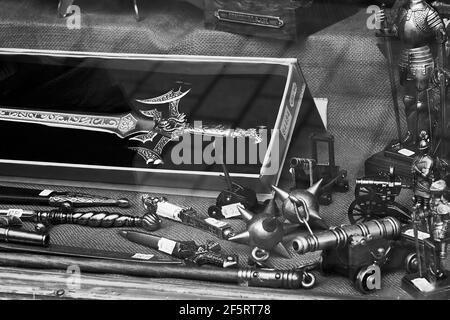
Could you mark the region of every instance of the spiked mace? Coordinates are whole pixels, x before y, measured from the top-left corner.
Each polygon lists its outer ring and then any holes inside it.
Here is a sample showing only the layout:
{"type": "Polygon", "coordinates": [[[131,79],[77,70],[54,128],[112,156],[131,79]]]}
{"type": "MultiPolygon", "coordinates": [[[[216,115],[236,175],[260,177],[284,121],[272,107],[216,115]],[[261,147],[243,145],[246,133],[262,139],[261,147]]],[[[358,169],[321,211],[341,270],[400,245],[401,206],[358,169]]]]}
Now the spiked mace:
{"type": "Polygon", "coordinates": [[[328,226],[319,214],[319,204],[316,195],[323,181],[322,179],[307,189],[295,189],[289,193],[275,186],[271,186],[278,198],[283,201],[282,210],[282,214],[286,219],[295,224],[299,223],[307,227],[308,231],[312,234],[312,231],[309,222],[314,222],[319,227],[323,229],[328,229],[328,226]]]}
{"type": "Polygon", "coordinates": [[[239,210],[242,217],[247,223],[247,230],[232,237],[229,240],[253,247],[252,253],[252,257],[255,261],[262,262],[266,261],[270,256],[270,252],[273,251],[286,258],[292,257],[282,242],[284,236],[293,226],[286,225],[281,221],[279,216],[274,215],[274,208],[276,208],[275,200],[272,199],[262,213],[256,215],[243,207],[238,207],[239,210]]]}

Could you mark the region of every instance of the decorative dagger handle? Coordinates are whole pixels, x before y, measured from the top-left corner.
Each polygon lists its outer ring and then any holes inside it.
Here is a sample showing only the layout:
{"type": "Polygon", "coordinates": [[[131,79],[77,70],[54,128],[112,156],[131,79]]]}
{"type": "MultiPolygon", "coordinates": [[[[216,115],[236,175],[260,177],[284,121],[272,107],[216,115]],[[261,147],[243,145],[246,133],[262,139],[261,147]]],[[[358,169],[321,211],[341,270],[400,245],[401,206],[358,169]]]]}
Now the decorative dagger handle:
{"type": "Polygon", "coordinates": [[[187,259],[198,265],[212,265],[217,266],[223,268],[237,267],[238,259],[237,255],[226,255],[215,252],[209,251],[197,252],[194,256],[187,259]]]}
{"type": "Polygon", "coordinates": [[[34,218],[35,222],[47,224],[74,224],[92,227],[108,228],[121,227],[139,227],[151,231],[157,230],[160,226],[161,221],[156,214],[148,213],[141,217],[135,217],[117,213],[101,212],[86,212],[68,213],[56,211],[37,211],[34,218]]]}
{"type": "Polygon", "coordinates": [[[115,206],[123,208],[130,206],[128,199],[114,199],[106,197],[96,196],[80,193],[64,192],[66,193],[56,193],[49,197],[49,205],[57,207],[67,203],[74,207],[82,207],[105,206],[115,206]]]}

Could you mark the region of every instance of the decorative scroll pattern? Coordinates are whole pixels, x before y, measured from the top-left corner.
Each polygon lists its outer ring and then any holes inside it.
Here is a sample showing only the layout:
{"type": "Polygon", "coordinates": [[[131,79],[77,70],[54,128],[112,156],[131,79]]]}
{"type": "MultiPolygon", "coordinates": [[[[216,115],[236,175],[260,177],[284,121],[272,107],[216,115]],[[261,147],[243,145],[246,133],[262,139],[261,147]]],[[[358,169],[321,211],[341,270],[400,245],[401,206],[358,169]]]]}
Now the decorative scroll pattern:
{"type": "Polygon", "coordinates": [[[132,140],[138,141],[144,144],[149,141],[153,141],[153,140],[159,133],[155,131],[152,130],[145,134],[141,134],[131,138],[129,139],[132,140]]]}
{"type": "Polygon", "coordinates": [[[142,157],[145,160],[146,164],[152,164],[156,165],[164,163],[163,162],[160,155],[156,152],[147,148],[141,147],[131,147],[130,150],[136,151],[138,155],[142,157]]]}
{"type": "Polygon", "coordinates": [[[159,104],[163,104],[168,103],[179,100],[189,93],[190,89],[186,91],[183,92],[180,87],[177,91],[171,90],[165,94],[162,95],[157,97],[142,100],[136,99],[136,101],[144,104],[148,104],[152,105],[159,104]]]}
{"type": "Polygon", "coordinates": [[[107,129],[117,129],[121,121],[119,117],[91,115],[85,115],[65,113],[40,111],[32,111],[12,109],[0,108],[0,120],[19,121],[39,124],[58,125],[85,127],[91,127],[107,129]]]}
{"type": "Polygon", "coordinates": [[[127,115],[121,118],[118,127],[119,131],[123,133],[126,133],[132,130],[136,127],[138,121],[134,118],[132,114],[127,114],[127,115]]]}
{"type": "Polygon", "coordinates": [[[249,138],[255,142],[256,144],[261,142],[262,139],[257,129],[240,129],[242,128],[232,129],[228,128],[223,125],[218,124],[213,126],[202,126],[198,127],[187,125],[176,130],[172,134],[172,139],[176,139],[185,134],[193,134],[198,135],[218,137],[233,138],[249,138]]]}
{"type": "Polygon", "coordinates": [[[162,112],[160,112],[156,109],[154,109],[147,111],[148,110],[143,110],[139,111],[145,116],[148,117],[153,118],[153,120],[157,122],[161,120],[162,118],[162,112]]]}

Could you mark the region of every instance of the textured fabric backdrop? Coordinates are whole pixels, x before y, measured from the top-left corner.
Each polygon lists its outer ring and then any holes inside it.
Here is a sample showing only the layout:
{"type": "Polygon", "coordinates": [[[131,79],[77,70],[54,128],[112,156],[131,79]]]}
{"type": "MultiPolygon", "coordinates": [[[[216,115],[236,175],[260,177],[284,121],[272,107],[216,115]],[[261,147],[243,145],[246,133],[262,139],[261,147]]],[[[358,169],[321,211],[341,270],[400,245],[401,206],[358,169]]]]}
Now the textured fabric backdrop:
{"type": "MultiPolygon", "coordinates": [[[[94,5],[84,1],[77,1],[82,10],[82,26],[80,30],[68,30],[64,20],[56,17],[56,1],[38,1],[10,0],[0,2],[0,47],[134,53],[278,57],[293,57],[297,58],[314,97],[325,97],[329,99],[328,119],[329,131],[336,139],[336,163],[348,171],[353,190],[355,178],[364,174],[364,160],[373,154],[380,151],[395,134],[395,124],[385,61],[377,46],[375,31],[367,28],[366,23],[369,16],[364,9],[346,19],[295,43],[270,39],[256,38],[204,29],[202,11],[186,3],[154,1],[149,7],[144,20],[138,23],[134,19],[132,9],[127,0],[115,5],[116,1],[96,1],[94,5]],[[99,7],[101,2],[112,4],[107,7],[99,7]]],[[[114,230],[101,231],[75,226],[59,226],[54,229],[52,234],[54,243],[110,250],[154,252],[144,247],[123,241],[114,230]]],[[[319,276],[318,284],[311,292],[327,295],[350,295],[361,297],[347,278],[339,276],[327,277],[319,276]]],[[[347,194],[335,194],[333,205],[321,208],[321,214],[330,225],[339,225],[347,222],[346,210],[354,197],[351,189],[347,194]]],[[[208,234],[166,220],[163,227],[157,234],[176,237],[182,240],[192,239],[202,242],[208,238],[208,234]]],[[[400,287],[402,271],[383,275],[383,290],[365,297],[407,298],[408,296],[400,287]]],[[[214,200],[189,197],[171,196],[170,200],[181,205],[190,205],[206,215],[206,209],[214,200]]],[[[319,254],[315,253],[289,260],[275,258],[271,261],[278,267],[289,267],[318,259],[319,254]]],[[[244,262],[249,251],[245,246],[219,241],[225,251],[237,253],[244,262]]],[[[131,198],[136,208],[140,208],[139,195],[133,192],[95,191],[110,196],[131,198]]],[[[298,147],[307,137],[296,136],[293,140],[288,157],[296,155],[306,157],[310,154],[298,154],[298,147]]],[[[231,221],[232,226],[242,230],[244,224],[240,221],[231,221]]],[[[132,209],[130,213],[140,215],[143,211],[132,209]]],[[[404,202],[408,202],[409,196],[406,191],[403,195],[404,202]]],[[[268,298],[271,290],[266,290],[268,298]]]]}

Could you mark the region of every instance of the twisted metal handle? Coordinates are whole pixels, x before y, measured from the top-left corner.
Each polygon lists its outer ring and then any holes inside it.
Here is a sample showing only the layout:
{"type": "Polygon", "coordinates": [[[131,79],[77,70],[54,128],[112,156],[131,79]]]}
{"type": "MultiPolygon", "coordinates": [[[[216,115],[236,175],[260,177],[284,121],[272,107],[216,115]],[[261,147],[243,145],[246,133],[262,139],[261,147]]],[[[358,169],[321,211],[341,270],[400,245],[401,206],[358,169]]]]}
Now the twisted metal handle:
{"type": "Polygon", "coordinates": [[[68,213],[56,211],[40,211],[36,213],[35,222],[47,224],[74,224],[92,227],[106,228],[125,227],[140,227],[150,231],[154,231],[160,227],[161,219],[155,214],[149,213],[141,217],[136,217],[117,213],[101,212],[84,212],[68,213]]]}

